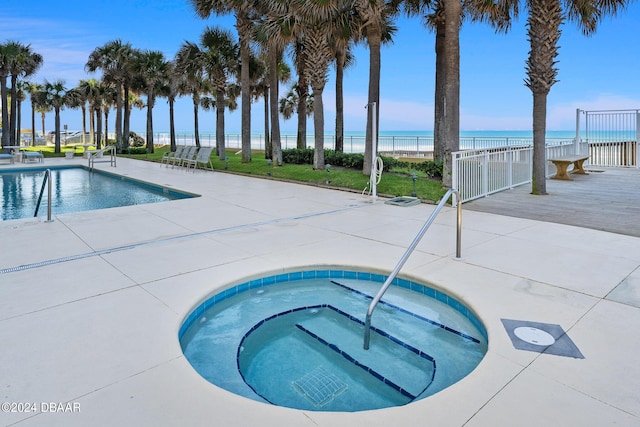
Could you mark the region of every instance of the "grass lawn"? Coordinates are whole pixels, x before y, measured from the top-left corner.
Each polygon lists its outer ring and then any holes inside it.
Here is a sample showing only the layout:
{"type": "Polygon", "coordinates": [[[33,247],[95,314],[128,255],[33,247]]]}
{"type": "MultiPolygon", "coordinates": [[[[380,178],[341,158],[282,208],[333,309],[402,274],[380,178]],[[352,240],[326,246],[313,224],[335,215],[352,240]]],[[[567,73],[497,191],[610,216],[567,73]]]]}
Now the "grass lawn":
{"type": "MultiPolygon", "coordinates": [[[[270,166],[264,156],[264,152],[254,151],[251,163],[242,163],[240,154],[235,154],[238,150],[228,150],[227,155],[227,161],[220,161],[217,155],[212,154],[212,164],[217,172],[229,172],[264,178],[278,179],[337,188],[346,189],[362,192],[369,182],[369,177],[362,174],[361,170],[331,167],[330,171],[324,170],[314,170],[311,165],[285,164],[280,167],[270,166]]],[[[383,174],[380,182],[377,186],[377,193],[382,196],[411,196],[414,190],[414,185],[409,170],[392,170],[383,174]]],[[[439,180],[427,178],[423,172],[417,172],[417,178],[415,185],[416,196],[422,200],[439,201],[446,191],[439,180]]],[[[54,146],[43,146],[28,149],[36,151],[42,151],[45,157],[63,156],[66,150],[75,149],[76,156],[82,155],[84,147],[69,145],[61,147],[62,153],[54,153],[54,146]]],[[[163,154],[168,151],[170,147],[157,147],[154,153],[142,154],[120,155],[124,157],[149,161],[159,162],[163,154]]]]}

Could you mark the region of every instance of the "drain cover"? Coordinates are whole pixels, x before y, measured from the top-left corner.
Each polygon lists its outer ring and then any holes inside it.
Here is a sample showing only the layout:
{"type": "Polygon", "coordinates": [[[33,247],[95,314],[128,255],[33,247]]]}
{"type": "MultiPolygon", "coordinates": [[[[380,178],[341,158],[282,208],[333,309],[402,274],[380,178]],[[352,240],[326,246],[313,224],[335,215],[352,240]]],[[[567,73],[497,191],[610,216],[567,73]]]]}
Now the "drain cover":
{"type": "Polygon", "coordinates": [[[312,371],[306,374],[301,378],[291,383],[295,389],[318,406],[323,406],[328,403],[334,398],[346,390],[348,386],[337,377],[329,372],[320,365],[312,371]]]}
{"type": "Polygon", "coordinates": [[[515,336],[524,341],[531,344],[542,346],[549,346],[555,343],[555,338],[550,334],[540,329],[532,327],[519,327],[514,329],[515,336]]]}
{"type": "Polygon", "coordinates": [[[396,197],[385,201],[385,204],[400,206],[412,206],[417,205],[421,203],[419,199],[415,197],[403,196],[399,197],[396,197]]]}

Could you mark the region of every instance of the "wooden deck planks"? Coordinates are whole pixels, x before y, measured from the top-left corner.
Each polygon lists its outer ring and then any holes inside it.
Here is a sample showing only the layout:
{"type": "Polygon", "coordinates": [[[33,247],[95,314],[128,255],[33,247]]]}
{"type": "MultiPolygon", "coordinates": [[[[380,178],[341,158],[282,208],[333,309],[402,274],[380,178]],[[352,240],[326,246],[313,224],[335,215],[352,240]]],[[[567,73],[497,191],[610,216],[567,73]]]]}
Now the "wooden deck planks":
{"type": "Polygon", "coordinates": [[[640,169],[598,168],[587,168],[588,175],[572,174],[572,181],[547,180],[547,196],[535,196],[530,194],[531,185],[527,184],[516,188],[491,195],[487,197],[464,203],[463,209],[571,225],[640,237],[640,169]]]}

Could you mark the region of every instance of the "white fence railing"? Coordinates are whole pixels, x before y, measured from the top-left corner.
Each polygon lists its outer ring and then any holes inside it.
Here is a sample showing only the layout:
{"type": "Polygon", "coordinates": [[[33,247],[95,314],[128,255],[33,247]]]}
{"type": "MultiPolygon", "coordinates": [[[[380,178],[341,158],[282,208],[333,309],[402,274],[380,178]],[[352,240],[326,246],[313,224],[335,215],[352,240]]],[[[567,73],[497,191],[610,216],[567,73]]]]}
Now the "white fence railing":
{"type": "MultiPolygon", "coordinates": [[[[627,167],[640,167],[640,154],[638,148],[638,142],[640,138],[640,110],[604,110],[602,111],[583,111],[585,119],[584,132],[584,139],[589,145],[590,164],[598,166],[627,167]]],[[[580,119],[578,113],[577,124],[577,129],[580,130],[580,119]]]]}
{"type": "MultiPolygon", "coordinates": [[[[533,162],[533,144],[516,147],[504,147],[459,151],[452,153],[452,188],[458,189],[461,201],[465,202],[531,182],[533,162]]],[[[576,145],[572,139],[547,142],[546,153],[547,158],[559,157],[576,154],[576,145]]],[[[547,162],[546,171],[548,177],[555,173],[555,168],[551,162],[547,162]]],[[[581,152],[586,152],[586,144],[580,144],[577,149],[581,152]]]]}

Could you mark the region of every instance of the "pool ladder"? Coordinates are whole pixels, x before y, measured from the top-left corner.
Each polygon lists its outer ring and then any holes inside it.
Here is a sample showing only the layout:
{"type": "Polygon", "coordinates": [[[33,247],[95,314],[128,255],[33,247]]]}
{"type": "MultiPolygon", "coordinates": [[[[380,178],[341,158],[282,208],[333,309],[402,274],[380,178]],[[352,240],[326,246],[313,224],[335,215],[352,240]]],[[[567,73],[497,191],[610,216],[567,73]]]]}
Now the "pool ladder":
{"type": "Polygon", "coordinates": [[[457,204],[456,237],[456,258],[461,258],[461,233],[462,211],[462,205],[459,192],[455,189],[449,189],[442,198],[432,213],[418,233],[395,267],[371,302],[367,311],[365,323],[364,336],[364,342],[363,349],[368,350],[370,345],[371,317],[376,306],[401,269],[439,213],[450,196],[455,193],[457,204]]]}
{"type": "Polygon", "coordinates": [[[51,173],[50,169],[46,169],[43,182],[34,213],[34,217],[37,217],[38,213],[45,187],[48,183],[47,213],[47,222],[51,222],[52,194],[52,190],[51,173]]]}

